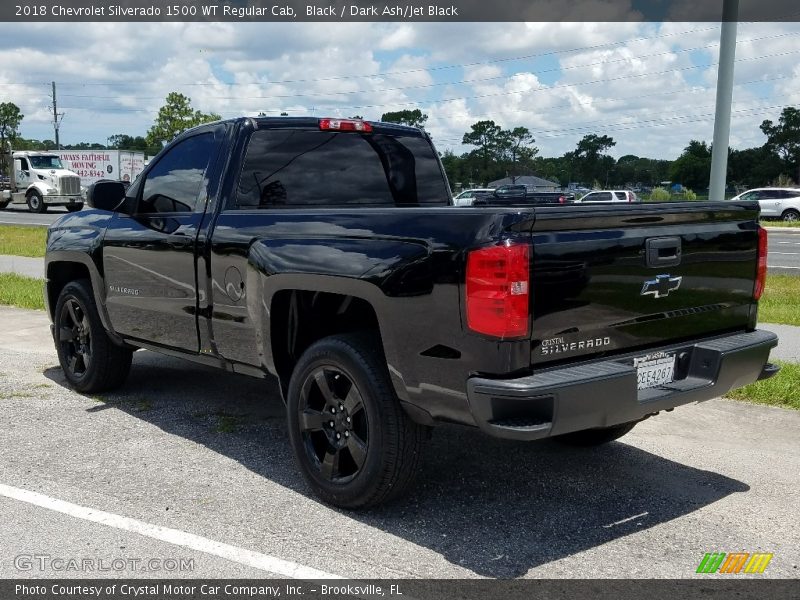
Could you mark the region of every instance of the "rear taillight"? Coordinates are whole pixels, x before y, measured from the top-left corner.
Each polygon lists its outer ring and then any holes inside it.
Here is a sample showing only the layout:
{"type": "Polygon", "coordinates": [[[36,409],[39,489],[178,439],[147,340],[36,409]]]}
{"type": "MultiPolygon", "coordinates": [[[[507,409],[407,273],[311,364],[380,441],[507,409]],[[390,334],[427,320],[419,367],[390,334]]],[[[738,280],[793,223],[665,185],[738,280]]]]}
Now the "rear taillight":
{"type": "Polygon", "coordinates": [[[758,254],[756,279],[753,296],[756,301],[760,299],[764,291],[766,282],[767,268],[768,240],[767,231],[762,227],[758,227],[758,254]]]}
{"type": "Polygon", "coordinates": [[[634,202],[634,198],[635,198],[634,194],[631,192],[626,192],[627,198],[629,203],[630,203],[634,202]]]}
{"type": "Polygon", "coordinates": [[[566,198],[564,195],[560,195],[558,200],[559,202],[559,204],[565,204],[566,202],[566,198]]]}
{"type": "Polygon", "coordinates": [[[500,338],[518,337],[527,335],[529,328],[530,271],[529,250],[528,244],[506,244],[474,250],[468,254],[466,277],[466,307],[467,325],[472,331],[500,338]]]}
{"type": "Polygon", "coordinates": [[[319,120],[319,129],[325,131],[343,131],[369,133],[373,130],[372,125],[369,123],[359,119],[339,119],[325,118],[319,120]]]}

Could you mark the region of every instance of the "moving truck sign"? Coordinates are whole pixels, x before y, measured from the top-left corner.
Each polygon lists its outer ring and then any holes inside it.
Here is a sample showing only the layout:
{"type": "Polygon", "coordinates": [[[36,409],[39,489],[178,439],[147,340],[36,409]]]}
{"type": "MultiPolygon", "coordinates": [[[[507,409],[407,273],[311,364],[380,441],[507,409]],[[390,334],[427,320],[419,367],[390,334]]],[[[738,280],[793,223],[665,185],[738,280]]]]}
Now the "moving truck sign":
{"type": "Polygon", "coordinates": [[[132,182],[144,168],[145,158],[142,152],[119,150],[58,150],[51,153],[60,157],[64,167],[76,173],[81,179],[81,185],[86,187],[101,179],[108,179],[132,182]]]}

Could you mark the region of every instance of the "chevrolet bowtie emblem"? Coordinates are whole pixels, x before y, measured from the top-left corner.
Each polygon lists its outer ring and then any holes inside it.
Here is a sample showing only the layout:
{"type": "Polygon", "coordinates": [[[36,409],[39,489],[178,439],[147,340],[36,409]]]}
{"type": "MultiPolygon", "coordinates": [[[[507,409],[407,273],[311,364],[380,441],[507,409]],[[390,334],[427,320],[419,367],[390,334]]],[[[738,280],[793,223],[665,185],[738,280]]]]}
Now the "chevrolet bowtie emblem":
{"type": "Polygon", "coordinates": [[[682,281],[682,277],[673,277],[667,274],[659,275],[654,279],[644,282],[641,292],[641,296],[652,295],[656,298],[666,297],[671,292],[677,290],[680,286],[682,281]]]}

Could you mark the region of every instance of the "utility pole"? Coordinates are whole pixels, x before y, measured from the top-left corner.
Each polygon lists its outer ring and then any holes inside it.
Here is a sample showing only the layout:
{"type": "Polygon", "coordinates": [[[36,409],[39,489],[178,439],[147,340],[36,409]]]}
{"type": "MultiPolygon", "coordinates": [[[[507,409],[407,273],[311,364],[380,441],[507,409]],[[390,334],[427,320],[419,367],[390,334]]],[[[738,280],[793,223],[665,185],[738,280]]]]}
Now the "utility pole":
{"type": "Polygon", "coordinates": [[[720,201],[725,199],[728,154],[730,135],[731,107],[732,100],[739,0],[724,0],[722,17],[719,60],[715,119],[712,152],[712,161],[709,188],[709,201],[720,201]]]}
{"type": "Polygon", "coordinates": [[[56,84],[54,80],[52,83],[52,100],[53,116],[53,120],[55,139],[56,150],[60,150],[59,133],[60,126],[60,122],[64,115],[64,113],[59,114],[57,109],[57,105],[56,84]]]}

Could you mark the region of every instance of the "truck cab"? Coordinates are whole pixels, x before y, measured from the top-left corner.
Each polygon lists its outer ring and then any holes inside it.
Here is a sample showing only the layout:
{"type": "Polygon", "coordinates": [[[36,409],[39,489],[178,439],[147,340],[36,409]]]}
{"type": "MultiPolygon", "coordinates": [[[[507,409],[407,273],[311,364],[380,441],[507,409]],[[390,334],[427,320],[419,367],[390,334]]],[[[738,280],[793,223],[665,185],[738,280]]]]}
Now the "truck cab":
{"type": "Polygon", "coordinates": [[[59,205],[64,206],[71,212],[79,210],[83,207],[83,200],[80,177],[63,166],[60,159],[56,154],[44,151],[18,151],[12,153],[13,165],[10,175],[9,189],[3,191],[0,197],[0,209],[4,208],[10,203],[27,204],[30,211],[36,213],[44,213],[49,206],[59,205]]]}

